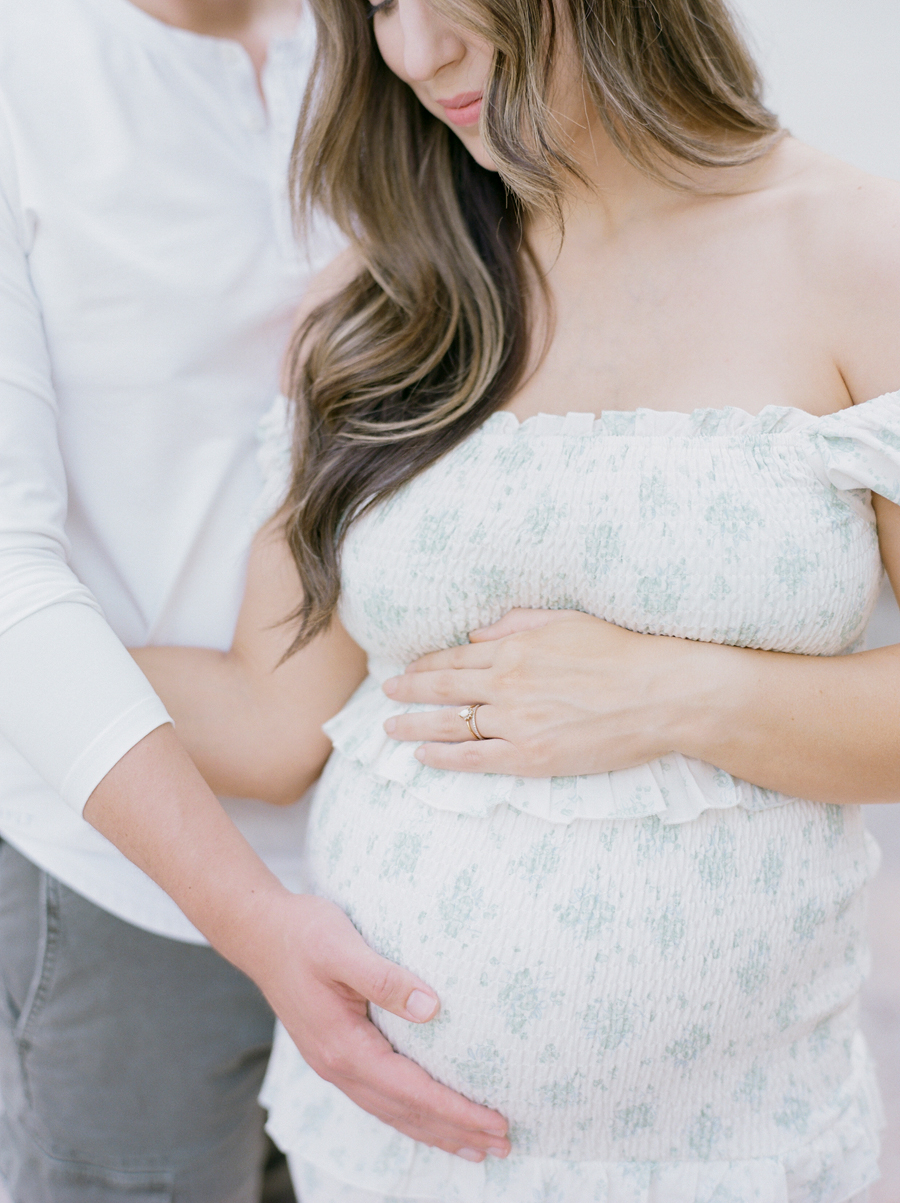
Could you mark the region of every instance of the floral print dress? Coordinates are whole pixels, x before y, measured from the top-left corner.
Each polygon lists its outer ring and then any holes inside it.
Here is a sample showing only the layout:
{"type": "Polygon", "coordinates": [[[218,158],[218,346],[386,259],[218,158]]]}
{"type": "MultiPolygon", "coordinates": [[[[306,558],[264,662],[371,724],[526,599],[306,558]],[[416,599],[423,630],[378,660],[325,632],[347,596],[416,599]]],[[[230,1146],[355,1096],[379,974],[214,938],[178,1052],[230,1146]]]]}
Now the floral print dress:
{"type": "MultiPolygon", "coordinates": [[[[513,1154],[474,1165],[412,1141],[379,1122],[309,1070],[282,1029],[263,1091],[272,1135],[300,1168],[367,1198],[479,1203],[843,1203],[877,1177],[879,1098],[857,1018],[857,996],[867,969],[865,890],[879,855],[855,806],[823,805],[758,787],[676,753],[636,768],[591,776],[537,780],[430,770],[382,732],[383,720],[401,709],[379,686],[421,653],[461,642],[514,607],[579,609],[639,632],[814,655],[838,655],[858,648],[883,577],[869,490],[900,503],[900,395],[889,395],[820,419],[795,409],[608,412],[518,419],[503,411],[350,529],[343,560],[342,621],[369,656],[370,676],[327,728],[335,747],[315,796],[306,853],[314,889],[344,908],[372,948],[421,975],[443,999],[439,1018],[419,1027],[374,1009],[372,1017],[393,1045],[440,1080],[510,1119],[513,1154]]],[[[283,488],[288,459],[286,406],[281,402],[266,422],[263,451],[273,503],[283,488]]]]}

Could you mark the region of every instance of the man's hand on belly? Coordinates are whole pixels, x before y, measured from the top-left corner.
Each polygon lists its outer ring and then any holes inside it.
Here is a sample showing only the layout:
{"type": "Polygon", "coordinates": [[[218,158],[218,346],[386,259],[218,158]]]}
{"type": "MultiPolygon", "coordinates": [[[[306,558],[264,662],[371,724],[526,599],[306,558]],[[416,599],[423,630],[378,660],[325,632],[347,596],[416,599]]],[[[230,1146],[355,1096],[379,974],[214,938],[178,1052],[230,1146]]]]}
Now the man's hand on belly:
{"type": "Polygon", "coordinates": [[[396,1052],[368,1018],[368,1001],[406,1020],[424,1023],[438,1015],[439,1001],[417,977],[370,950],[342,909],[322,898],[292,895],[285,900],[283,962],[267,972],[253,974],[257,981],[269,981],[268,998],[309,1066],[361,1107],[411,1138],[477,1162],[489,1152],[502,1157],[510,1151],[505,1120],[495,1112],[476,1104],[433,1080],[424,1069],[396,1052]]]}
{"type": "Polygon", "coordinates": [[[324,898],[290,893],[261,861],[207,786],[168,724],[143,738],[109,771],[90,795],[83,817],[163,888],[216,949],[258,984],[310,1067],[373,1115],[412,1138],[476,1162],[490,1151],[504,1157],[510,1150],[504,1117],[435,1082],[420,1066],[396,1053],[367,1016],[368,1001],[410,1022],[427,1022],[437,1015],[440,1003],[433,991],[415,975],[376,954],[361,937],[345,913],[324,898]]]}

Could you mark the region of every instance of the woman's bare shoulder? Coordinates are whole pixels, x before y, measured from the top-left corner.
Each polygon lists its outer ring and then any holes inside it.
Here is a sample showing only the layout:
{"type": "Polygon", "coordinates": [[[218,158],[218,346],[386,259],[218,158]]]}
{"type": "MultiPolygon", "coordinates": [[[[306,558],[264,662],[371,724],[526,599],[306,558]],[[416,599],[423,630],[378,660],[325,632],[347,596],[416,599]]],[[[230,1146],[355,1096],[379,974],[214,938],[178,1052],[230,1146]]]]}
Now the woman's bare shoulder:
{"type": "MultiPolygon", "coordinates": [[[[798,252],[806,256],[808,267],[845,274],[861,273],[861,282],[865,284],[867,274],[887,268],[889,277],[900,264],[900,183],[874,175],[816,150],[797,144],[796,171],[785,177],[780,187],[785,202],[784,209],[795,233],[798,252]]],[[[870,277],[867,283],[876,284],[876,279],[870,277]]]]}
{"type": "Polygon", "coordinates": [[[838,367],[855,402],[900,388],[900,182],[877,177],[815,150],[801,146],[796,175],[784,181],[784,210],[797,260],[796,265],[827,325],[827,334],[838,367]]]}

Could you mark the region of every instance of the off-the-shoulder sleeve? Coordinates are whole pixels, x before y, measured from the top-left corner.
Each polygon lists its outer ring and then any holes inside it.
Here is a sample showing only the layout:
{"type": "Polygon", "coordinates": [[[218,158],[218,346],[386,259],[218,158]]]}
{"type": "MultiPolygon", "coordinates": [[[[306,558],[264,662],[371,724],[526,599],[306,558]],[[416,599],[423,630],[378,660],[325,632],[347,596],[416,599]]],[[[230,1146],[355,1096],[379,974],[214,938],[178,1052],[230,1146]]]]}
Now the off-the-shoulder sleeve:
{"type": "Polygon", "coordinates": [[[868,489],[900,505],[900,391],[840,411],[820,419],[817,426],[816,438],[827,476],[832,485],[841,490],[868,489]]]}
{"type": "Polygon", "coordinates": [[[257,430],[257,460],[262,478],[262,489],[255,506],[253,516],[256,525],[261,526],[278,511],[286,499],[291,480],[293,425],[291,403],[283,395],[279,395],[270,409],[260,421],[257,430]]]}

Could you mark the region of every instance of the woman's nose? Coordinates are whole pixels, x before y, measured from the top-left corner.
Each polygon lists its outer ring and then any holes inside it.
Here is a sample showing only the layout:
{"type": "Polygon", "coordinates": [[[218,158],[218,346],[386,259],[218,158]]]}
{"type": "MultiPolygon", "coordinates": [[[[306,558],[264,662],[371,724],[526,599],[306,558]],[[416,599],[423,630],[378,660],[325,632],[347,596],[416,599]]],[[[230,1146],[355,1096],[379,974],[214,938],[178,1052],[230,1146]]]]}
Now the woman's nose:
{"type": "Polygon", "coordinates": [[[465,45],[452,26],[441,17],[426,0],[403,0],[398,6],[403,38],[404,72],[411,82],[425,82],[434,78],[443,68],[460,61],[465,55],[465,45]]]}

